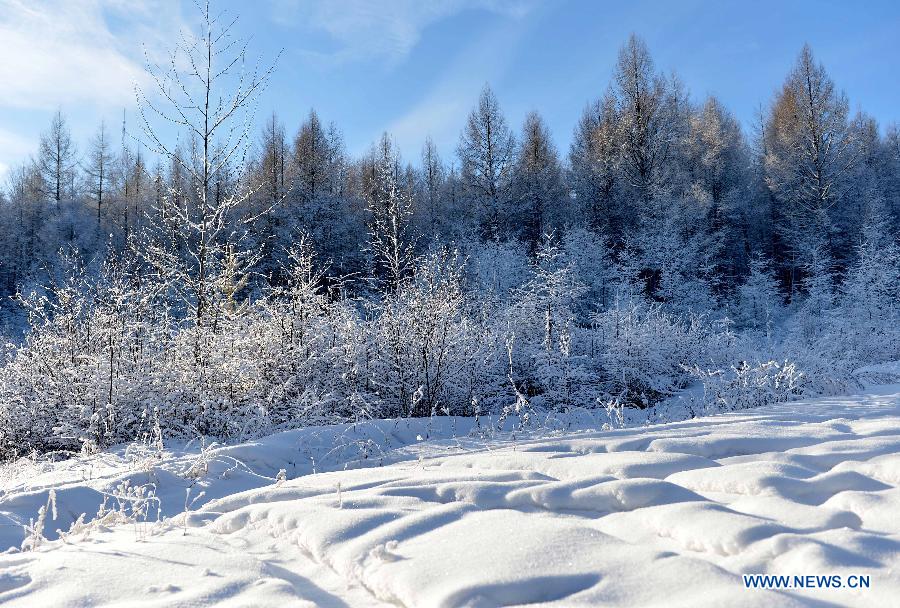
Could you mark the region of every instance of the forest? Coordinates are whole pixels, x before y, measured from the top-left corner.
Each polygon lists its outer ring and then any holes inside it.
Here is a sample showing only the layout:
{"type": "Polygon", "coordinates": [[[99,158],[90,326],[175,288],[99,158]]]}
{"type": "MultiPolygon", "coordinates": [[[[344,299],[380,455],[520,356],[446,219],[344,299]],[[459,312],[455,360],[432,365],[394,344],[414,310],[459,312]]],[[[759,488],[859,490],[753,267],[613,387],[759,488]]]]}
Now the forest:
{"type": "Polygon", "coordinates": [[[623,408],[651,408],[678,394],[688,394],[696,414],[852,391],[860,366],[900,358],[900,129],[850,109],[850,102],[806,45],[753,125],[742,125],[717,98],[692,99],[676,75],[659,72],[642,38],[633,34],[622,46],[607,88],[575,118],[571,149],[559,151],[538,111],[511,126],[489,84],[474,100],[453,155],[442,157],[432,140],[424,141],[418,158],[402,158],[389,132],[358,159],[347,154],[338,124],[325,124],[313,109],[301,125],[283,125],[276,112],[261,114],[257,101],[277,66],[253,61],[208,12],[204,27],[176,45],[170,62],[147,65],[158,90],[138,90],[138,118],[121,129],[101,123],[90,142],[74,142],[62,111],[51,116],[36,155],[12,170],[0,200],[0,454],[5,461],[33,453],[88,454],[123,441],[206,436],[236,441],[309,425],[382,418],[493,415],[537,425],[545,413],[605,408],[613,425],[623,408]]]}

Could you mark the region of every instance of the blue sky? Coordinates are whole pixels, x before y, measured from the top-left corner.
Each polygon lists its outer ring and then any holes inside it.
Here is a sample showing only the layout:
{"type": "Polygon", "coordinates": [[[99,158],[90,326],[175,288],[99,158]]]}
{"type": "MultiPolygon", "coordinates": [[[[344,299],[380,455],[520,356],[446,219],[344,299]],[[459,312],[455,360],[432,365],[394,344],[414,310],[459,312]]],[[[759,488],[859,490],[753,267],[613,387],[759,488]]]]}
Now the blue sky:
{"type": "MultiPolygon", "coordinates": [[[[885,125],[900,119],[900,3],[871,1],[852,8],[847,2],[698,2],[614,2],[563,0],[394,0],[387,2],[356,0],[263,0],[253,3],[228,0],[217,5],[240,16],[239,33],[252,37],[251,52],[270,59],[283,49],[277,72],[259,107],[261,115],[276,110],[292,136],[311,107],[343,130],[349,152],[359,154],[386,129],[393,134],[406,158],[416,163],[425,135],[433,136],[446,160],[452,160],[460,128],[485,82],[494,87],[511,126],[518,130],[527,111],[538,110],[546,118],[562,154],[567,151],[573,127],[585,104],[601,95],[608,85],[618,49],[632,31],[646,39],[659,69],[677,72],[695,100],[715,93],[747,127],[784,79],[803,43],[809,42],[838,85],[848,95],[852,110],[864,109],[885,125]]],[[[197,15],[190,1],[169,0],[0,0],[0,173],[36,152],[38,136],[57,107],[63,110],[82,149],[102,118],[118,131],[124,113],[133,114],[133,82],[142,82],[143,44],[152,56],[166,48],[180,28],[189,27],[197,15]]]]}

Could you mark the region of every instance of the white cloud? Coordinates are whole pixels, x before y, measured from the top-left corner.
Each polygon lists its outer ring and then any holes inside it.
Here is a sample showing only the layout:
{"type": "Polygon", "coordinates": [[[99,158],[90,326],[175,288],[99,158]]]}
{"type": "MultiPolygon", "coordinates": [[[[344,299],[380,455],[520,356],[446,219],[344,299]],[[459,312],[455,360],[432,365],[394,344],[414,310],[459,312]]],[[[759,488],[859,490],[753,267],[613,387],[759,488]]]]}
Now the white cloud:
{"type": "MultiPolygon", "coordinates": [[[[423,144],[426,136],[431,136],[434,141],[446,151],[458,135],[459,129],[459,121],[466,116],[475,97],[473,90],[472,100],[464,99],[460,97],[446,98],[431,96],[417,105],[404,115],[390,124],[387,129],[402,150],[409,154],[416,154],[423,144]]],[[[418,156],[410,156],[406,161],[419,162],[418,156]]]]}
{"type": "Polygon", "coordinates": [[[22,136],[4,129],[0,128],[0,158],[0,188],[2,188],[11,168],[11,163],[20,162],[24,160],[27,156],[35,151],[36,143],[22,136]]]}
{"type": "Polygon", "coordinates": [[[52,0],[41,2],[26,0],[0,0],[0,82],[4,82],[0,106],[34,109],[50,109],[63,104],[86,102],[106,107],[121,106],[133,102],[133,84],[145,80],[141,43],[145,41],[152,45],[177,31],[180,23],[176,3],[157,0],[52,0]]]}
{"type": "Polygon", "coordinates": [[[416,162],[426,136],[431,136],[447,160],[452,160],[459,135],[468,114],[475,104],[484,85],[492,83],[496,85],[506,71],[523,32],[520,28],[510,25],[496,28],[471,43],[465,50],[455,57],[452,63],[422,98],[388,125],[387,130],[406,154],[415,154],[407,159],[416,162]]]}
{"type": "Polygon", "coordinates": [[[273,0],[273,16],[276,21],[289,26],[303,27],[313,31],[324,31],[337,46],[333,51],[304,50],[303,55],[328,65],[361,59],[379,59],[394,63],[406,57],[419,41],[423,30],[432,24],[467,10],[482,10],[518,18],[526,14],[534,4],[534,0],[392,0],[381,2],[369,0],[273,0]]]}

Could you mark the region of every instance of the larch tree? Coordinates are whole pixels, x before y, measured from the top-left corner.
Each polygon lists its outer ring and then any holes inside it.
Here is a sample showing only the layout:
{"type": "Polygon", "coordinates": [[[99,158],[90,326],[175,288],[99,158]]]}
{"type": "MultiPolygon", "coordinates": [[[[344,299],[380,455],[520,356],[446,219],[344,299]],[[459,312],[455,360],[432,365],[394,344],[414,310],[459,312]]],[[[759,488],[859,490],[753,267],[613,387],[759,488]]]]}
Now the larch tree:
{"type": "Polygon", "coordinates": [[[518,227],[518,232],[527,245],[530,255],[535,256],[546,232],[559,231],[566,223],[567,201],[562,169],[548,129],[540,116],[535,111],[526,117],[512,178],[509,215],[518,227]]]}
{"type": "Polygon", "coordinates": [[[279,204],[287,193],[289,177],[286,175],[290,168],[287,158],[287,149],[284,126],[278,118],[277,114],[273,112],[264,125],[261,140],[261,167],[262,173],[260,177],[264,179],[265,196],[270,206],[275,206],[279,204]]]}
{"type": "Polygon", "coordinates": [[[653,62],[646,44],[635,35],[631,35],[628,42],[620,51],[614,76],[618,123],[620,131],[623,172],[628,184],[634,191],[639,211],[648,206],[657,195],[662,171],[666,162],[669,149],[669,139],[666,120],[666,105],[667,99],[665,82],[655,71],[653,62]]]}
{"type": "Polygon", "coordinates": [[[767,336],[773,331],[781,306],[781,300],[776,279],[766,258],[757,253],[751,257],[749,264],[750,272],[745,281],[738,289],[738,306],[736,312],[737,320],[742,326],[756,330],[765,332],[767,336]]]}
{"type": "Polygon", "coordinates": [[[576,128],[569,155],[570,173],[570,185],[575,193],[576,201],[590,228],[596,231],[605,231],[619,239],[623,222],[617,202],[617,193],[620,189],[621,145],[615,96],[609,91],[602,99],[586,107],[576,128]]]}
{"type": "Polygon", "coordinates": [[[848,103],[845,95],[839,92],[821,64],[816,61],[809,46],[805,44],[797,61],[771,106],[763,134],[765,155],[762,163],[765,173],[765,182],[778,206],[776,226],[788,250],[776,252],[792,292],[799,278],[798,272],[823,254],[833,257],[830,239],[832,226],[831,217],[842,202],[845,180],[856,161],[856,149],[848,123],[848,103]]]}
{"type": "Polygon", "coordinates": [[[477,104],[470,114],[461,135],[457,151],[461,165],[461,179],[473,209],[475,226],[483,238],[492,239],[500,236],[503,220],[502,211],[509,184],[511,171],[515,158],[515,145],[514,138],[505,120],[496,97],[487,84],[482,91],[477,104]]]}
{"type": "Polygon", "coordinates": [[[686,156],[690,194],[702,208],[703,216],[699,218],[697,229],[705,234],[720,250],[716,261],[717,272],[723,279],[723,283],[733,283],[734,279],[746,267],[752,246],[749,235],[748,196],[746,185],[748,176],[749,159],[740,124],[715,97],[709,97],[697,111],[691,113],[686,141],[686,156]]]}
{"type": "Polygon", "coordinates": [[[388,292],[396,292],[413,267],[414,240],[410,232],[410,222],[413,210],[412,198],[402,182],[399,156],[388,134],[384,133],[377,146],[373,149],[371,163],[371,179],[366,190],[366,200],[370,217],[369,224],[370,248],[374,270],[384,283],[388,292]]]}
{"type": "Polygon", "coordinates": [[[303,204],[314,200],[328,188],[328,166],[330,147],[327,135],[316,112],[311,110],[307,119],[300,128],[295,139],[294,148],[294,158],[296,174],[296,183],[297,195],[303,204]]]}
{"type": "Polygon", "coordinates": [[[347,178],[346,157],[342,135],[335,125],[324,126],[316,112],[311,110],[306,120],[302,123],[294,140],[291,180],[292,190],[289,199],[290,203],[286,211],[291,224],[289,233],[295,235],[299,231],[308,234],[315,249],[320,263],[333,264],[343,272],[360,270],[347,260],[358,255],[358,249],[362,246],[364,229],[361,227],[364,205],[355,212],[349,208],[351,199],[344,190],[347,178]]]}
{"type": "Polygon", "coordinates": [[[423,226],[431,238],[438,235],[442,211],[441,200],[445,179],[445,170],[440,155],[434,142],[430,136],[426,140],[421,153],[421,196],[424,219],[423,226]]]}
{"type": "Polygon", "coordinates": [[[96,215],[98,235],[101,228],[101,217],[104,203],[108,202],[114,159],[105,123],[101,122],[97,132],[91,143],[88,155],[88,163],[86,169],[88,180],[88,191],[93,203],[96,207],[96,215]],[[103,200],[106,194],[107,202],[103,200]]]}
{"type": "Polygon", "coordinates": [[[900,230],[900,128],[896,123],[888,126],[885,135],[879,142],[878,182],[880,190],[885,198],[885,211],[892,227],[896,230],[900,230]]]}
{"type": "Polygon", "coordinates": [[[286,263],[285,251],[279,251],[275,243],[286,241],[284,233],[284,214],[278,209],[285,200],[290,189],[290,178],[291,164],[287,157],[287,146],[284,127],[274,111],[262,128],[259,146],[259,154],[254,167],[255,181],[262,185],[254,197],[254,211],[262,215],[257,221],[252,240],[259,249],[261,256],[259,270],[270,284],[276,282],[283,269],[287,268],[286,263]],[[266,214],[265,210],[274,210],[266,214]]]}
{"type": "Polygon", "coordinates": [[[73,193],[75,176],[77,165],[77,150],[72,138],[65,118],[59,109],[53,116],[49,129],[41,135],[40,141],[38,163],[44,182],[44,191],[46,196],[58,204],[66,197],[73,193]]]}
{"type": "Polygon", "coordinates": [[[875,199],[868,204],[859,240],[856,246],[856,259],[849,269],[841,288],[839,298],[842,321],[842,344],[853,350],[855,355],[866,360],[889,360],[900,346],[900,244],[890,226],[890,221],[882,201],[875,199]]]}

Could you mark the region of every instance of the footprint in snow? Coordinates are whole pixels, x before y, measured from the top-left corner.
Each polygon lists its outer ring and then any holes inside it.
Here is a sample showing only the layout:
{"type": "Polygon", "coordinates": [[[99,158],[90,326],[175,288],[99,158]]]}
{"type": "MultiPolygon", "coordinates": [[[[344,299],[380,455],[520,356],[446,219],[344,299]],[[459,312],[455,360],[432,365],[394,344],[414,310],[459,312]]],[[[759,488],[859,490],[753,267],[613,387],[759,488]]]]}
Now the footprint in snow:
{"type": "Polygon", "coordinates": [[[374,547],[369,553],[370,557],[382,562],[395,562],[405,559],[401,556],[396,554],[395,552],[398,546],[398,541],[394,540],[374,547]]]}

